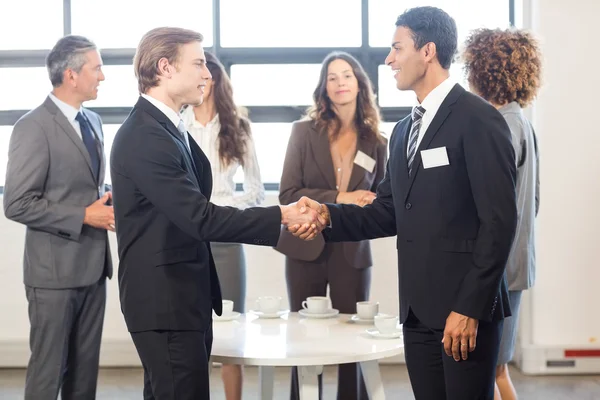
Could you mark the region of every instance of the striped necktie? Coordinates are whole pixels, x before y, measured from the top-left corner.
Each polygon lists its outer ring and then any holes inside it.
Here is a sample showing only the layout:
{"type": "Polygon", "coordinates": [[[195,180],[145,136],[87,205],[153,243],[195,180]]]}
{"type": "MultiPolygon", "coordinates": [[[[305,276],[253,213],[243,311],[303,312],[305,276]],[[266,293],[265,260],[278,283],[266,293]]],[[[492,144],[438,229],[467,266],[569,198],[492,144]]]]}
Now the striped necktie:
{"type": "Polygon", "coordinates": [[[407,163],[409,173],[409,177],[412,171],[412,164],[414,160],[417,148],[417,144],[422,120],[422,118],[426,110],[420,106],[415,106],[412,111],[412,124],[408,142],[407,163]]]}

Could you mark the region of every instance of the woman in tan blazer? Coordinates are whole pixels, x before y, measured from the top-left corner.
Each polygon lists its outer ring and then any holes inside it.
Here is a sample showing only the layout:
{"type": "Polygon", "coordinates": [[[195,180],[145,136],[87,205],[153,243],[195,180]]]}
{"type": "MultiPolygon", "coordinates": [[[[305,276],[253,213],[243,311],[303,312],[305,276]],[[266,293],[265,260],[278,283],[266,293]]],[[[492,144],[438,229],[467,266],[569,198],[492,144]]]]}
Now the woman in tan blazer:
{"type": "MultiPolygon", "coordinates": [[[[379,132],[380,115],[375,101],[371,83],[363,68],[355,58],[345,52],[334,52],[327,56],[323,62],[318,84],[313,96],[314,103],[305,119],[294,123],[286,154],[280,185],[279,202],[284,205],[297,201],[303,196],[307,196],[321,203],[343,203],[363,206],[373,201],[377,186],[383,177],[387,160],[386,141],[379,132]]],[[[305,242],[295,238],[289,233],[283,232],[276,249],[286,255],[286,278],[291,311],[300,311],[302,301],[311,296],[326,296],[328,285],[333,308],[343,313],[356,313],[356,302],[367,300],[369,295],[372,259],[369,241],[350,243],[325,243],[321,234],[311,242],[305,242]]],[[[368,397],[357,364],[340,365],[338,379],[338,399],[350,400],[368,397]]],[[[297,371],[293,370],[291,398],[298,399],[297,371]]]]}

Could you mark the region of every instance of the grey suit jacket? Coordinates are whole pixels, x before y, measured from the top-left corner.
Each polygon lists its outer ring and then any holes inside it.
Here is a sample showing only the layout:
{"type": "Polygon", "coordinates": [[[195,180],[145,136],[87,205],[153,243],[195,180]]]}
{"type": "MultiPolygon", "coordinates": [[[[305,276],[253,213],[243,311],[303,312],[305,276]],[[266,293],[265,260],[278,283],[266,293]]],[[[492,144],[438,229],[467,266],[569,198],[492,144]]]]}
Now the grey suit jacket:
{"type": "Polygon", "coordinates": [[[515,235],[506,268],[506,272],[509,290],[524,290],[533,286],[535,279],[535,219],[539,205],[539,181],[538,164],[539,158],[535,134],[530,124],[525,117],[518,103],[512,102],[498,109],[510,128],[517,166],[516,196],[518,217],[515,235]]]}
{"type": "Polygon", "coordinates": [[[98,150],[101,155],[101,164],[98,185],[93,176],[89,154],[82,140],[64,115],[49,96],[42,105],[24,115],[15,125],[10,139],[9,155],[3,201],[5,216],[9,219],[26,225],[24,261],[24,283],[28,286],[52,289],[62,289],[86,286],[96,283],[104,274],[110,278],[113,274],[107,231],[83,224],[85,208],[94,202],[104,190],[105,163],[101,122],[97,114],[84,109],[84,114],[91,123],[97,137],[98,150]]]}
{"type": "MultiPolygon", "coordinates": [[[[303,195],[322,203],[335,203],[337,195],[334,166],[331,156],[329,140],[327,135],[317,131],[314,122],[309,120],[294,122],[288,145],[281,178],[279,199],[281,204],[289,204],[299,200],[303,195]]],[[[375,192],[379,183],[384,177],[387,158],[387,143],[378,142],[359,136],[357,143],[357,151],[361,151],[376,161],[374,169],[370,172],[358,165],[354,164],[348,187],[349,192],[357,190],[370,190],[375,192]]],[[[305,261],[313,261],[318,258],[327,246],[336,246],[336,243],[326,244],[321,233],[312,241],[306,242],[294,237],[288,232],[282,232],[276,250],[294,259],[305,261]]],[[[355,268],[366,268],[372,266],[372,259],[369,241],[343,243],[344,261],[355,268]]]]}

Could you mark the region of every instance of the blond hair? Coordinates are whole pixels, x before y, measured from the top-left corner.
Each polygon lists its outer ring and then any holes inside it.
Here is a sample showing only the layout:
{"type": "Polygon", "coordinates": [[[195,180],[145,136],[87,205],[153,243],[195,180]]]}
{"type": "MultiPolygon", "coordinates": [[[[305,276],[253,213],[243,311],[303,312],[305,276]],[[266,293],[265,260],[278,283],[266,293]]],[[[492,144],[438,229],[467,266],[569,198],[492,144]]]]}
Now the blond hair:
{"type": "Polygon", "coordinates": [[[202,42],[203,38],[202,34],[194,31],[181,28],[169,27],[162,27],[153,29],[146,33],[142,38],[137,48],[133,62],[135,75],[138,81],[138,89],[140,93],[146,93],[149,89],[158,85],[159,79],[158,63],[160,59],[166,58],[170,64],[176,65],[178,61],[181,46],[195,41],[202,42]]]}

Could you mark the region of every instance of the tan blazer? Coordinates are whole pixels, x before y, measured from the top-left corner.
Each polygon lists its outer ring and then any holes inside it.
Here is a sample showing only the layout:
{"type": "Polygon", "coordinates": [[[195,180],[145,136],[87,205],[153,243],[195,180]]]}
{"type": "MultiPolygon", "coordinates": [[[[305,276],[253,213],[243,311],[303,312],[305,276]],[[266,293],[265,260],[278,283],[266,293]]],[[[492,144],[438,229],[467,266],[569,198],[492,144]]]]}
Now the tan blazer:
{"type": "MultiPolygon", "coordinates": [[[[308,120],[294,122],[288,145],[280,185],[279,201],[283,206],[297,201],[303,196],[309,197],[321,203],[335,203],[338,192],[336,188],[335,174],[328,137],[325,133],[318,132],[313,121],[308,120]]],[[[379,142],[360,136],[357,141],[357,151],[361,151],[377,162],[371,173],[359,165],[354,164],[348,187],[349,192],[357,190],[369,190],[375,192],[379,183],[383,179],[387,160],[387,146],[385,142],[379,142]]],[[[280,237],[276,250],[294,259],[305,261],[313,261],[319,257],[326,246],[332,246],[337,244],[326,244],[321,234],[308,243],[294,237],[285,230],[280,237]]],[[[357,269],[370,267],[372,263],[370,246],[368,241],[343,243],[344,262],[357,269]]]]}

